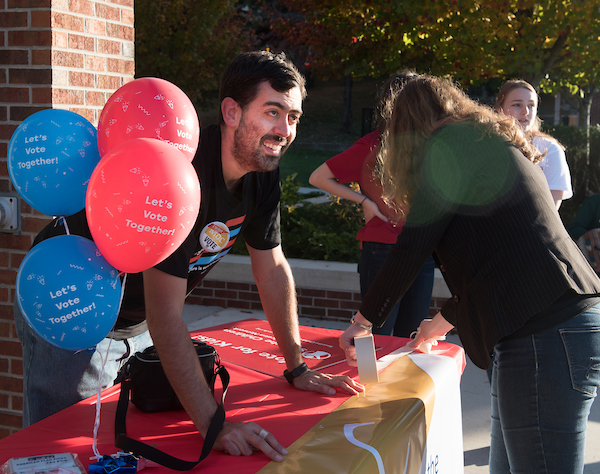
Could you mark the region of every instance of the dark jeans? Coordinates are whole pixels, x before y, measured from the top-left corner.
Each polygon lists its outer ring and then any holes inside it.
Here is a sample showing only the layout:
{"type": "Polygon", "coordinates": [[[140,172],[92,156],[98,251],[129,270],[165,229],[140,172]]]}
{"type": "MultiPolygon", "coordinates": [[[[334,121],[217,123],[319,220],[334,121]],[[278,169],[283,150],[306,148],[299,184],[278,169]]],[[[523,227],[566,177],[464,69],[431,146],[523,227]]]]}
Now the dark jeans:
{"type": "MultiPolygon", "coordinates": [[[[428,316],[430,307],[435,265],[431,256],[423,266],[419,274],[409,289],[398,304],[394,307],[384,325],[380,328],[373,328],[373,334],[392,335],[402,337],[409,337],[412,332],[416,330],[422,320],[428,316]]],[[[366,294],[369,287],[386,258],[393,245],[371,242],[364,242],[358,266],[362,299],[366,294]]]]}
{"type": "Polygon", "coordinates": [[[546,473],[567,474],[583,472],[587,421],[600,381],[600,304],[554,327],[529,336],[508,339],[497,344],[494,351],[492,382],[490,474],[546,473]]]}

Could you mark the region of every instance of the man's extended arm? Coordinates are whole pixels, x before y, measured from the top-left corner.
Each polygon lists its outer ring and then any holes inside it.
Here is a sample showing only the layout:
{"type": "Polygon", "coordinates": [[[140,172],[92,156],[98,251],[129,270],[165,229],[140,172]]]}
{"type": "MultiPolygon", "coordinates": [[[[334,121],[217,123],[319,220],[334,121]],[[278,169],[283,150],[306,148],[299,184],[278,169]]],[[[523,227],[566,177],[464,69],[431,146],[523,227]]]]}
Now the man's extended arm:
{"type": "MultiPolygon", "coordinates": [[[[147,319],[149,330],[167,376],[181,403],[201,434],[205,436],[212,418],[217,408],[217,404],[206,382],[187,328],[181,316],[187,289],[187,280],[154,269],[144,271],[144,287],[147,319]]],[[[215,444],[215,449],[224,450],[233,455],[251,455],[253,445],[274,460],[280,461],[286,452],[271,433],[264,439],[259,436],[261,428],[254,423],[226,423],[223,428],[215,444]]]]}

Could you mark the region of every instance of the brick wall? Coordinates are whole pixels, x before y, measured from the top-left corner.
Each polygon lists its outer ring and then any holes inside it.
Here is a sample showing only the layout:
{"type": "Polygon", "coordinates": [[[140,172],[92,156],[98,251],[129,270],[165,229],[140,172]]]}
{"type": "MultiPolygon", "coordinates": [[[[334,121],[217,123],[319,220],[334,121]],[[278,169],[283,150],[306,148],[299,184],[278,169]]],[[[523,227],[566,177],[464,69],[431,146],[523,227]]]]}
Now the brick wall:
{"type": "MultiPolygon", "coordinates": [[[[299,316],[334,321],[348,321],[360,307],[360,292],[325,289],[303,288],[299,287],[297,291],[298,311],[299,316]]],[[[188,296],[187,303],[209,306],[216,306],[226,308],[234,308],[244,310],[262,310],[258,291],[255,284],[246,282],[223,281],[206,279],[188,296]]],[[[429,312],[430,316],[434,316],[441,308],[442,304],[447,300],[447,296],[437,297],[433,295],[429,312]]]]}
{"type": "MultiPolygon", "coordinates": [[[[134,77],[134,0],[0,0],[0,192],[15,192],[9,179],[6,161],[8,143],[12,134],[21,121],[39,110],[50,108],[66,109],[78,113],[96,125],[103,106],[112,92],[134,77]]],[[[15,333],[12,311],[16,272],[36,233],[48,222],[48,218],[21,202],[22,230],[16,234],[0,233],[0,439],[20,428],[22,407],[22,371],[21,348],[15,333]]]]}

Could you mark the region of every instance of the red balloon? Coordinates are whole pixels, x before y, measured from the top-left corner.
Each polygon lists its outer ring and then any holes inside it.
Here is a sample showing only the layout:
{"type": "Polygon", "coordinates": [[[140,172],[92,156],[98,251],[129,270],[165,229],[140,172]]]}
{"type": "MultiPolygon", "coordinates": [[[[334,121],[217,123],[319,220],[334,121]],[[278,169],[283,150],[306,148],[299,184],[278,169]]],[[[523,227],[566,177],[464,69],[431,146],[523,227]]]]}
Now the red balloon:
{"type": "Polygon", "coordinates": [[[147,77],[131,81],[115,91],[104,106],[99,119],[98,130],[98,146],[101,157],[116,146],[128,140],[136,138],[156,138],[179,149],[191,162],[197,150],[200,134],[199,120],[193,104],[184,92],[172,83],[159,78],[147,77]]]}
{"type": "Polygon", "coordinates": [[[86,194],[86,214],[93,239],[104,258],[114,267],[128,273],[140,272],[152,267],[171,255],[187,237],[194,225],[200,208],[200,186],[195,169],[183,154],[164,142],[147,138],[137,138],[118,145],[104,156],[93,171],[86,194]]]}

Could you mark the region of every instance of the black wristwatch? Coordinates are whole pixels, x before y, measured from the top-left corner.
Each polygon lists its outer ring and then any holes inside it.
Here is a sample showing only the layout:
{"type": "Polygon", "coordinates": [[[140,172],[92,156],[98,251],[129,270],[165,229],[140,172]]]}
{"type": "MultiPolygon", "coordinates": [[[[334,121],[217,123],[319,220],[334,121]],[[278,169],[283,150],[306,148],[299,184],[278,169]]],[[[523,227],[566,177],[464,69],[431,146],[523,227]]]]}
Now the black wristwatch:
{"type": "Polygon", "coordinates": [[[289,383],[293,385],[293,380],[308,371],[309,371],[307,364],[303,362],[303,363],[290,372],[286,369],[283,374],[286,379],[289,383]]]}

